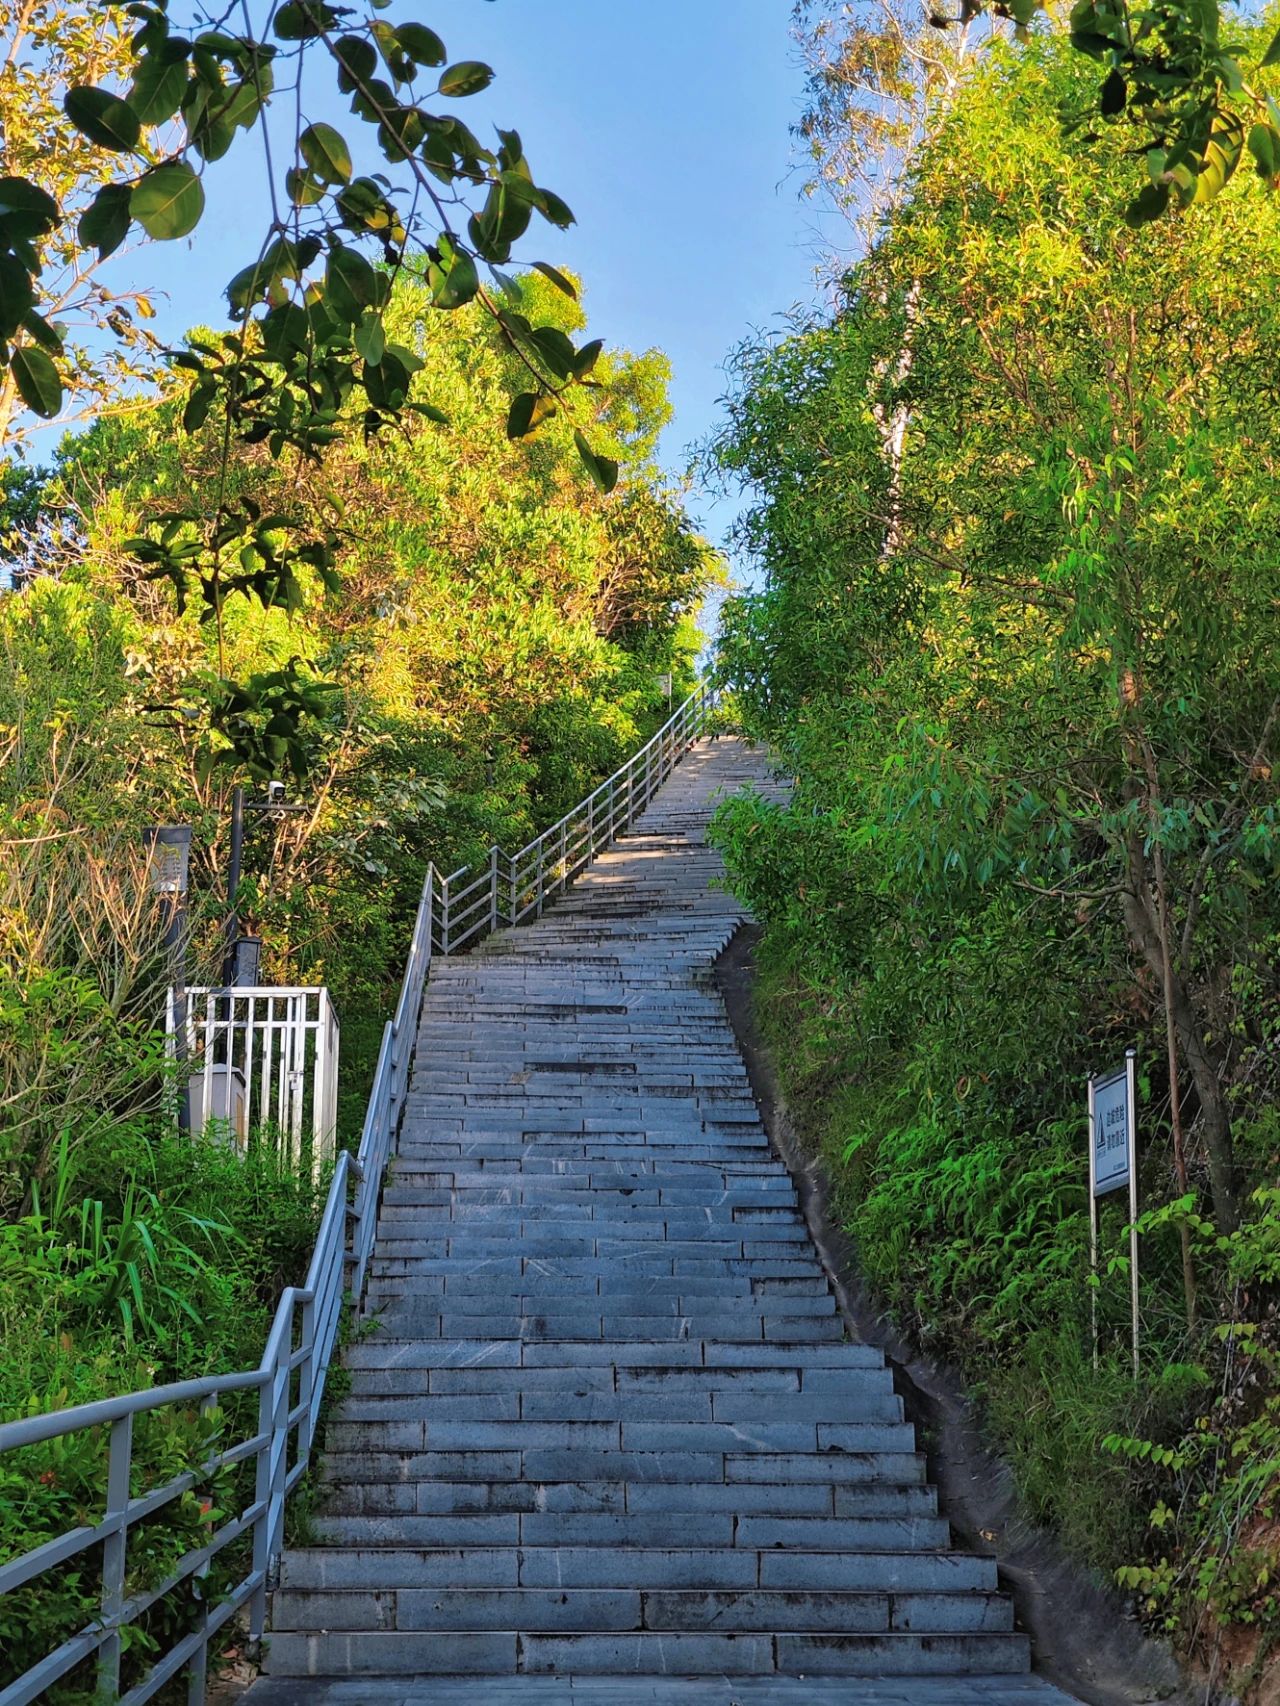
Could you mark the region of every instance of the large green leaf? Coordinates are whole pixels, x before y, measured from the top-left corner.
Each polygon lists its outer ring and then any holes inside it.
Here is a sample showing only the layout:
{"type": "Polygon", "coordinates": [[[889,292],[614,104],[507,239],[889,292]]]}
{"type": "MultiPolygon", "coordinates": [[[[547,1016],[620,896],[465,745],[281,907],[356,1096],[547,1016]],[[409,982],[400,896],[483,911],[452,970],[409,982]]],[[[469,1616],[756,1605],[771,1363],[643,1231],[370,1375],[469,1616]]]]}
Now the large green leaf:
{"type": "Polygon", "coordinates": [[[31,239],[45,235],[55,227],[59,216],[58,205],[50,195],[38,186],[21,176],[0,177],[0,232],[8,239],[31,239]]]}
{"type": "Polygon", "coordinates": [[[350,181],[352,174],[351,155],[346,141],[336,129],[326,123],[316,123],[306,128],[299,138],[298,146],[304,160],[315,178],[326,184],[344,184],[350,181]]]}
{"type": "Polygon", "coordinates": [[[457,309],[473,299],[479,288],[479,280],[474,261],[466,251],[456,249],[442,241],[442,255],[448,249],[444,267],[431,267],[428,276],[433,291],[433,300],[436,306],[448,310],[457,309]]]}
{"type": "Polygon", "coordinates": [[[129,104],[144,125],[157,125],[165,122],[176,113],[186,92],[189,74],[188,63],[189,45],[184,41],[169,39],[141,59],[129,94],[129,104]]]}
{"type": "Polygon", "coordinates": [[[117,250],[127,234],[130,222],[130,189],[128,185],[108,184],[99,190],[93,201],[81,217],[78,227],[78,237],[82,246],[97,248],[102,259],[117,250]]]}
{"type": "Polygon", "coordinates": [[[13,255],[0,253],[0,339],[7,339],[15,333],[35,301],[34,283],[28,269],[13,255]]]}
{"type": "Polygon", "coordinates": [[[542,422],[558,412],[558,405],[555,398],[546,393],[523,392],[514,397],[508,416],[506,431],[509,439],[522,439],[531,435],[542,422]]]}
{"type": "Polygon", "coordinates": [[[363,310],[375,303],[377,296],[376,276],[371,265],[357,250],[335,243],[330,252],[325,273],[325,302],[332,312],[350,325],[360,319],[363,310]]]}
{"type": "Polygon", "coordinates": [[[187,235],[197,224],[204,210],[205,199],[202,184],[193,169],[184,162],[173,162],[156,168],[145,174],[133,188],[130,200],[130,211],[151,237],[161,240],[172,240],[187,235]]]}
{"type": "Polygon", "coordinates": [[[408,22],[395,27],[394,34],[405,54],[418,65],[434,67],[445,63],[446,53],[442,39],[432,30],[419,22],[408,22]]]}
{"type": "Polygon", "coordinates": [[[55,417],[61,408],[63,392],[61,380],[51,357],[42,349],[33,345],[27,345],[13,351],[10,362],[11,371],[21,397],[31,410],[47,419],[55,417]]]}
{"type": "Polygon", "coordinates": [[[127,102],[103,89],[87,85],[79,85],[69,90],[64,99],[64,110],[77,129],[91,141],[102,147],[121,152],[132,152],[140,141],[142,125],[137,114],[127,102]]]}
{"type": "Polygon", "coordinates": [[[340,13],[322,0],[288,0],[275,14],[273,25],[275,34],[282,40],[295,41],[313,39],[334,26],[340,20],[340,13]]]}
{"type": "Polygon", "coordinates": [[[578,299],[578,291],[572,280],[549,263],[535,260],[532,265],[535,270],[543,274],[561,291],[575,301],[578,299]]]}
{"type": "Polygon", "coordinates": [[[599,455],[594,452],[580,429],[574,429],[574,442],[579,456],[593,482],[601,492],[606,494],[612,491],[616,485],[618,476],[618,465],[616,461],[599,455]]]}
{"type": "Polygon", "coordinates": [[[494,73],[489,65],[476,61],[460,61],[449,67],[441,75],[438,92],[447,97],[460,98],[480,92],[489,86],[493,79],[494,73]]]}

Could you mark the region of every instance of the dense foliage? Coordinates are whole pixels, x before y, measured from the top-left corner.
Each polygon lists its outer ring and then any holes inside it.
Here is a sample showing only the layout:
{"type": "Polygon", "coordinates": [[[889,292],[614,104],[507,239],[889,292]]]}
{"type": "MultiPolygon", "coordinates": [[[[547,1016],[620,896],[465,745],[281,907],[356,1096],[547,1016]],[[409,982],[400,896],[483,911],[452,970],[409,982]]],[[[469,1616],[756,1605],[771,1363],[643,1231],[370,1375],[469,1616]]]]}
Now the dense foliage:
{"type": "Polygon", "coordinates": [[[836,318],[742,350],[718,463],[755,492],[742,534],[764,567],[764,590],[729,605],[721,658],[750,730],[775,742],[798,777],[792,804],[728,807],[718,827],[738,885],[767,925],[768,1013],[800,1108],[828,1149],[867,1274],[921,1339],[959,1359],[983,1386],[1034,1509],[1188,1631],[1275,1615],[1271,1521],[1280,1484],[1274,1192],[1277,1122],[1280,633],[1275,592],[1274,364],[1280,208],[1242,183],[1227,188],[1211,216],[1132,226],[1117,191],[1130,167],[1120,137],[1087,153],[1062,133],[1061,113],[1089,97],[1079,59],[1044,39],[1021,48],[990,44],[919,147],[893,217],[847,282],[836,318]],[[1083,1085],[1135,1044],[1142,1084],[1144,1377],[1124,1373],[1125,1286],[1118,1217],[1104,1213],[1103,1372],[1090,1376],[1083,1085]]]}

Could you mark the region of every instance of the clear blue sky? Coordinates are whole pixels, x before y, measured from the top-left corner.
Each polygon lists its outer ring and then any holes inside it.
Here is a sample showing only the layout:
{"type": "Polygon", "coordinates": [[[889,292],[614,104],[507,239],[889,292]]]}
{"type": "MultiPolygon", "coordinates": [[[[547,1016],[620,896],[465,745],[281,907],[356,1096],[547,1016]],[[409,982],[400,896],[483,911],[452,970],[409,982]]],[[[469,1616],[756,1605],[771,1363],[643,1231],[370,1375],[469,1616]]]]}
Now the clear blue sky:
{"type": "MultiPolygon", "coordinates": [[[[792,304],[814,296],[815,212],[799,198],[788,128],[798,113],[801,83],[788,33],[791,0],[435,0],[420,6],[399,1],[387,17],[420,16],[443,34],[451,58],[486,59],[498,73],[492,89],[458,108],[482,137],[494,121],[519,128],[536,177],[570,202],[578,223],[565,235],[536,220],[520,255],[572,266],[584,279],[592,331],[615,345],[664,348],[673,362],[675,419],[663,442],[664,461],[675,471],[715,421],[725,354],[751,330],[768,326],[792,304]]],[[[123,268],[164,286],[160,335],[174,338],[191,323],[225,323],[220,294],[228,275],[250,258],[266,211],[261,156],[248,141],[208,174],[209,209],[191,244],[153,246],[123,268]]],[[[364,128],[333,91],[310,116],[336,122],[354,144],[364,128]]],[[[695,499],[695,509],[713,536],[720,534],[734,506],[695,499]]]]}

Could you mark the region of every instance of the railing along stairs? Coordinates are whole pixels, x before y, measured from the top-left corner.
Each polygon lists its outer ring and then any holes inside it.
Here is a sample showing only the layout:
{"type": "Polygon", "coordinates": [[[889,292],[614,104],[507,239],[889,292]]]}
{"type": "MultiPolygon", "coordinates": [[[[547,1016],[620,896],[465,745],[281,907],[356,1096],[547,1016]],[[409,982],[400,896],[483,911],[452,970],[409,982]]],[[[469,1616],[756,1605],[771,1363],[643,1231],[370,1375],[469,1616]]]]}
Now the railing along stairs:
{"type": "Polygon", "coordinates": [[[283,1291],[258,1368],[167,1385],[0,1425],[0,1455],[102,1427],[109,1430],[104,1513],[0,1566],[0,1596],[15,1591],[76,1560],[94,1578],[94,1548],[101,1572],[99,1616],[0,1689],[0,1706],[28,1706],[79,1666],[96,1659],[100,1698],[140,1706],[185,1671],[189,1706],[204,1701],[210,1641],[243,1610],[251,1642],[259,1641],[265,1629],[267,1596],[283,1544],[285,1503],[307,1470],[344,1305],[360,1301],[375,1234],[381,1186],[398,1132],[432,952],[457,953],[502,924],[518,924],[537,916],[641,812],[688,748],[707,728],[717,695],[703,684],[623,767],[557,823],[513,856],[494,846],[478,875],[468,866],[444,878],[428,867],[395,1013],[386,1024],[357,1152],[339,1153],[305,1281],[283,1291]],[[210,1416],[233,1394],[257,1392],[256,1419],[248,1433],[157,1488],[134,1492],[132,1452],[135,1418],[172,1405],[210,1416]],[[129,1531],[224,1470],[251,1460],[255,1467],[253,1497],[237,1514],[213,1513],[218,1525],[156,1584],[130,1590],[129,1531]],[[121,1694],[121,1662],[131,1626],[185,1582],[191,1583],[191,1629],[155,1656],[144,1677],[121,1694]],[[201,1589],[214,1557],[248,1535],[251,1553],[237,1580],[210,1602],[201,1589]]]}

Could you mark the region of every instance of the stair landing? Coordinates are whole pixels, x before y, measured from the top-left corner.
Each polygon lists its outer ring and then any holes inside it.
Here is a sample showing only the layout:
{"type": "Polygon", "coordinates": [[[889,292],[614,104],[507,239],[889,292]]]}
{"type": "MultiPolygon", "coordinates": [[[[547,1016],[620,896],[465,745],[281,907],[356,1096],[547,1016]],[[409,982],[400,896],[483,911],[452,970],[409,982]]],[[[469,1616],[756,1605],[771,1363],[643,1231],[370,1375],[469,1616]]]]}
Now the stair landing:
{"type": "Polygon", "coordinates": [[[991,1559],[955,1550],[881,1352],[848,1339],[787,1174],[765,1135],[726,1013],[706,974],[745,916],[716,882],[722,867],[705,834],[716,799],[746,783],[775,791],[763,754],[736,740],[698,742],[635,825],[535,924],[493,935],[472,954],[433,963],[398,1155],[383,1200],[366,1307],[372,1329],[347,1351],[352,1389],[328,1426],[323,1474],[330,1490],[311,1545],[285,1554],[265,1679],[250,1690],[253,1706],[350,1702],[610,1706],[860,1702],[862,1706],[1065,1706],[1066,1697],[1029,1674],[1029,1653],[991,1559]]]}

